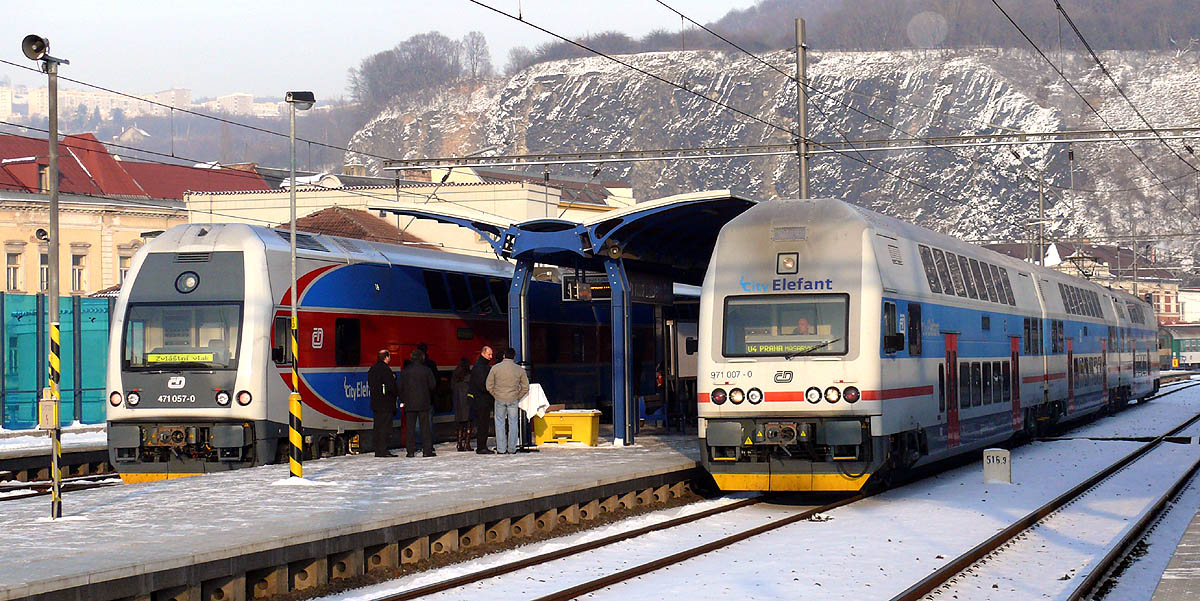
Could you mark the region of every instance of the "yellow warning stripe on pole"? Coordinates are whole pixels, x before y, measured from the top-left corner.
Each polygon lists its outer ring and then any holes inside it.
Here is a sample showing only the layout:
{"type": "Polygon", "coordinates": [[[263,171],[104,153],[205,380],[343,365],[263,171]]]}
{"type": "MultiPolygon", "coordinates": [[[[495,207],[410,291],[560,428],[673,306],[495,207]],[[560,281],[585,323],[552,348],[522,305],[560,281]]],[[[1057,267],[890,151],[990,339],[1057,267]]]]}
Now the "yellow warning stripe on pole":
{"type": "Polygon", "coordinates": [[[53,405],[53,427],[50,431],[52,442],[51,473],[52,483],[52,518],[60,518],[62,513],[61,488],[62,475],[60,470],[62,449],[61,445],[60,396],[61,365],[60,358],[60,323],[56,321],[50,323],[49,387],[50,391],[50,399],[53,405]]]}
{"type": "Polygon", "coordinates": [[[298,359],[298,342],[296,322],[293,318],[291,332],[292,362],[292,392],[289,397],[289,439],[290,451],[289,455],[290,477],[303,477],[303,438],[301,396],[299,392],[298,359]]]}

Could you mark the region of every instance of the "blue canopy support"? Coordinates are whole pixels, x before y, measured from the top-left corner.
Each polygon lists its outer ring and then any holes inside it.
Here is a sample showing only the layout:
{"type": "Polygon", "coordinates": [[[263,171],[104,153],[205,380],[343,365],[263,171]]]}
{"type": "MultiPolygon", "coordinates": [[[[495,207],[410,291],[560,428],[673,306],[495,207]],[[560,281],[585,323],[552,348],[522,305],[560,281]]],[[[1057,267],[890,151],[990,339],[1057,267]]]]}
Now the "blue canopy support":
{"type": "Polygon", "coordinates": [[[701,285],[719,230],[729,221],[757,203],[748,197],[726,190],[684,194],[611,211],[584,222],[544,218],[517,223],[470,209],[440,203],[436,205],[394,205],[370,209],[438,221],[471,229],[489,243],[498,256],[517,262],[509,295],[509,337],[519,362],[529,363],[528,331],[529,313],[527,293],[534,263],[605,273],[611,287],[612,387],[615,444],[633,444],[634,436],[633,384],[631,380],[631,318],[634,299],[630,274],[666,278],[675,283],[701,285]]]}

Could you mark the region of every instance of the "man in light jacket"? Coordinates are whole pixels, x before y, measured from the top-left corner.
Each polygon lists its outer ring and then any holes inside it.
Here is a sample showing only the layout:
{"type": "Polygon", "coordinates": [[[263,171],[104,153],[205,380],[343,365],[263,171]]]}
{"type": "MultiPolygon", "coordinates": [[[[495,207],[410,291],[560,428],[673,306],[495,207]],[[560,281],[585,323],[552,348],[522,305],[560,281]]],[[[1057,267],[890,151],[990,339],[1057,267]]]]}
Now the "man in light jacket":
{"type": "Polygon", "coordinates": [[[510,347],[505,350],[503,361],[491,368],[486,381],[486,389],[496,399],[494,404],[496,435],[496,449],[498,454],[509,454],[516,453],[520,427],[518,403],[529,391],[529,381],[525,370],[514,362],[516,350],[510,347]]]}

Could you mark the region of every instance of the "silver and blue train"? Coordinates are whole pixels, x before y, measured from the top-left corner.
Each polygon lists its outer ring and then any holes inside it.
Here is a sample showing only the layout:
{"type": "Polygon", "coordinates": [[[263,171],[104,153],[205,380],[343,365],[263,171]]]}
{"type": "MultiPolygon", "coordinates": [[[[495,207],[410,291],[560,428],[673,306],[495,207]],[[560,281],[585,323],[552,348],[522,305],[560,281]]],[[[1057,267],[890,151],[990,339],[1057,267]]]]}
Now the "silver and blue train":
{"type": "Polygon", "coordinates": [[[1042,268],[836,199],[761,202],[727,224],[720,233],[704,283],[700,305],[699,430],[704,463],[722,490],[855,491],[921,465],[1040,432],[1058,422],[1115,409],[1153,394],[1160,384],[1155,316],[1150,304],[1129,294],[1042,268]]]}

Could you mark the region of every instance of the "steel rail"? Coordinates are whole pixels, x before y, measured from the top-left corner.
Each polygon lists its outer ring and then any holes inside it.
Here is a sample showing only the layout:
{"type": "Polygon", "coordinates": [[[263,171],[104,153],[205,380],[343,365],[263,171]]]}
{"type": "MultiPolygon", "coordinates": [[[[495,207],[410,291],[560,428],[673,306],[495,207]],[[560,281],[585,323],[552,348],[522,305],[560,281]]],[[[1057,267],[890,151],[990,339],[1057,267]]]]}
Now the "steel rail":
{"type": "Polygon", "coordinates": [[[741,500],[718,507],[676,518],[573,546],[530,557],[411,589],[381,598],[375,601],[404,601],[442,592],[523,569],[635,538],[647,534],[683,525],[716,515],[757,504],[763,502],[763,497],[759,496],[741,500]]]}
{"type": "Polygon", "coordinates": [[[1153,507],[1142,516],[1126,533],[1117,544],[1112,547],[1101,560],[1079,583],[1067,597],[1067,601],[1080,601],[1089,596],[1108,575],[1119,559],[1125,557],[1134,544],[1145,536],[1150,526],[1164,514],[1169,503],[1181,494],[1200,470],[1200,459],[1197,459],[1186,473],[1175,482],[1171,489],[1159,498],[1153,507]]]}
{"type": "Polygon", "coordinates": [[[945,565],[894,597],[891,601],[916,601],[947,583],[954,577],[990,554],[1062,507],[1082,496],[1100,483],[1158,447],[1166,439],[1200,420],[1199,413],[1173,429],[1127,455],[1103,470],[1050,501],[945,565]]]}
{"type": "MultiPolygon", "coordinates": [[[[104,482],[99,480],[117,478],[116,473],[86,476],[63,480],[61,491],[66,492],[108,487],[122,484],[122,482],[104,482]]],[[[40,481],[33,483],[29,483],[19,486],[0,486],[0,493],[27,490],[24,494],[0,496],[0,502],[19,500],[46,495],[52,493],[52,483],[48,481],[40,481]]]]}
{"type": "Polygon", "coordinates": [[[732,545],[738,542],[808,519],[817,514],[835,509],[868,498],[871,494],[859,494],[821,507],[808,510],[765,524],[689,549],[559,591],[536,599],[535,601],[566,601],[591,592],[616,584],[630,580],[634,578],[732,545]]]}

